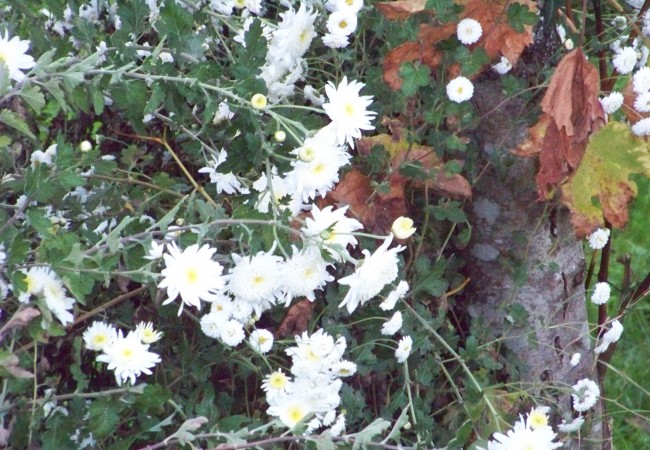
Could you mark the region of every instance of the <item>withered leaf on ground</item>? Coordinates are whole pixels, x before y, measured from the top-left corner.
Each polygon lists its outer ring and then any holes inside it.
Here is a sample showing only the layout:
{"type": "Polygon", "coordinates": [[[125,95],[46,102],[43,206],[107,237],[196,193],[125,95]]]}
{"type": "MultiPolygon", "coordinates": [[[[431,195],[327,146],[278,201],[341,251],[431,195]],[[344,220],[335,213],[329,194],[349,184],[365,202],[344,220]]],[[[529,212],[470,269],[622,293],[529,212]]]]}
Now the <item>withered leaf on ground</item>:
{"type": "Polygon", "coordinates": [[[288,310],[284,318],[278,327],[275,333],[275,338],[280,339],[289,336],[301,335],[307,329],[314,310],[314,303],[309,301],[308,299],[302,299],[291,306],[288,310]]]}
{"type": "Polygon", "coordinates": [[[375,5],[384,17],[390,20],[405,20],[413,14],[424,11],[425,7],[425,0],[398,0],[396,1],[380,2],[375,4],[375,5]]]}
{"type": "Polygon", "coordinates": [[[14,329],[26,327],[30,321],[34,318],[39,316],[40,312],[36,309],[31,307],[26,307],[26,308],[18,310],[0,330],[0,342],[4,339],[9,332],[14,329]]]}
{"type": "MultiPolygon", "coordinates": [[[[518,32],[509,26],[507,16],[507,9],[513,0],[472,0],[466,3],[460,18],[472,18],[480,22],[483,32],[481,39],[472,47],[483,47],[486,53],[493,61],[505,55],[512,64],[516,65],[524,49],[533,42],[532,35],[532,26],[526,25],[523,32],[518,32]]],[[[453,22],[439,25],[421,24],[418,36],[418,40],[407,42],[389,51],[384,58],[384,80],[393,90],[401,89],[402,80],[399,75],[399,67],[406,62],[419,61],[433,70],[437,69],[442,60],[442,53],[434,47],[439,43],[455,35],[457,24],[453,22]]],[[[421,12],[419,3],[412,1],[382,2],[377,5],[381,13],[389,19],[403,19],[416,12],[421,12]]],[[[457,63],[447,67],[449,78],[459,75],[460,67],[457,63]]],[[[536,11],[536,3],[530,0],[519,0],[515,2],[525,5],[532,11],[536,11]]]]}

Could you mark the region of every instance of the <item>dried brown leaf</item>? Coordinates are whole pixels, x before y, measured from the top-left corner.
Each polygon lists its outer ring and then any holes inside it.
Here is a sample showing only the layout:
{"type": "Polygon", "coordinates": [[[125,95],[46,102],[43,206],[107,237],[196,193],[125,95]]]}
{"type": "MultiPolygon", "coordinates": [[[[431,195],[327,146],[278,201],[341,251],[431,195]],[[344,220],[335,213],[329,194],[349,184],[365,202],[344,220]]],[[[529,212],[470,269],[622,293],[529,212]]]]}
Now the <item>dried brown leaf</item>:
{"type": "Polygon", "coordinates": [[[405,20],[413,14],[424,11],[425,7],[425,0],[399,0],[395,1],[374,3],[375,5],[382,15],[389,20],[405,20]]]}
{"type": "Polygon", "coordinates": [[[40,312],[36,309],[31,307],[27,307],[17,311],[9,320],[0,330],[0,342],[4,339],[9,332],[14,329],[26,327],[30,321],[34,318],[39,316],[40,312]]]}
{"type": "Polygon", "coordinates": [[[293,304],[288,310],[284,318],[278,327],[275,334],[275,338],[283,338],[289,336],[293,336],[301,334],[307,329],[314,310],[314,303],[309,301],[308,299],[303,299],[293,304]]]}

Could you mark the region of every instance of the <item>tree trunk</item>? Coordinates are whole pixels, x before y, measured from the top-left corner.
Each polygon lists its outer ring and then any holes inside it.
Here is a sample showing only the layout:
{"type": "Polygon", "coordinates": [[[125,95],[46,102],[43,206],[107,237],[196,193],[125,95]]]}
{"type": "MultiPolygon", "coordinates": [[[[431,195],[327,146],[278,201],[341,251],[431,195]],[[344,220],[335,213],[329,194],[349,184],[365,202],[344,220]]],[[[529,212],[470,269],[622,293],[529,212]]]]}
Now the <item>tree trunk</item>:
{"type": "MultiPolygon", "coordinates": [[[[492,331],[494,338],[503,338],[503,345],[522,363],[519,378],[534,396],[541,396],[540,403],[558,407],[564,417],[572,417],[570,386],[582,378],[596,379],[590,343],[584,289],[585,264],[582,243],[576,239],[570,224],[568,210],[559,205],[539,200],[535,182],[537,159],[514,156],[511,151],[526,137],[528,124],[516,122],[525,112],[526,105],[515,99],[504,100],[499,82],[482,82],[476,85],[475,100],[478,112],[483,118],[476,135],[481,148],[482,172],[473,189],[473,202],[468,211],[473,228],[471,241],[463,253],[467,261],[467,275],[472,279],[466,290],[470,317],[492,331]],[[576,368],[569,363],[574,352],[583,355],[576,368]]],[[[595,417],[589,437],[600,441],[600,413],[592,409],[591,414],[595,417]]],[[[600,447],[594,442],[588,444],[584,440],[574,448],[600,447]]]]}

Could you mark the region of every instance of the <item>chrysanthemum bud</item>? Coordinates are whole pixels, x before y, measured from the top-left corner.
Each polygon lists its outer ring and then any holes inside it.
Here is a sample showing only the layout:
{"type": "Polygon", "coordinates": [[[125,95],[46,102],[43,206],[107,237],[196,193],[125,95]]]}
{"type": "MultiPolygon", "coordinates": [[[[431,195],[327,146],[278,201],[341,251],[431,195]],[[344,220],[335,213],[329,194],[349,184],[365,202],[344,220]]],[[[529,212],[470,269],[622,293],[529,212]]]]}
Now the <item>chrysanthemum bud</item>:
{"type": "Polygon", "coordinates": [[[282,130],[277,130],[274,135],[274,139],[278,142],[282,143],[283,142],[286,140],[286,133],[282,130]]]}
{"type": "Polygon", "coordinates": [[[90,151],[92,148],[92,144],[87,140],[85,140],[80,143],[80,148],[81,152],[85,152],[83,153],[90,151]]]}
{"type": "Polygon", "coordinates": [[[299,155],[300,160],[307,163],[313,161],[315,157],[315,152],[313,148],[309,146],[304,146],[299,149],[298,157],[299,155]]]}
{"type": "Polygon", "coordinates": [[[250,101],[253,108],[259,110],[264,109],[267,105],[267,100],[266,96],[260,93],[256,93],[258,94],[253,95],[250,101]]]}
{"type": "Polygon", "coordinates": [[[410,237],[416,230],[413,226],[413,220],[407,217],[401,217],[397,218],[392,225],[391,230],[395,237],[399,239],[406,239],[410,237]]]}

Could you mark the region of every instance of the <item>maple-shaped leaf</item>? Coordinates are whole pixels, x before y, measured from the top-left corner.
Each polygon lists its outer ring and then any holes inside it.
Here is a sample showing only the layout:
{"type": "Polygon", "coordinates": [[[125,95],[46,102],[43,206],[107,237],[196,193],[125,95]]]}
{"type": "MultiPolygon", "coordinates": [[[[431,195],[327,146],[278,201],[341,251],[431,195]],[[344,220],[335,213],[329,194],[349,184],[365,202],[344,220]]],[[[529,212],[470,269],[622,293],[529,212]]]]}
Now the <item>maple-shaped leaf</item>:
{"type": "Polygon", "coordinates": [[[590,135],[605,124],[605,113],[598,99],[599,87],[599,77],[597,69],[589,63],[581,49],[576,49],[569,53],[562,59],[552,77],[549,86],[542,102],[542,108],[548,117],[548,125],[545,132],[540,155],[540,169],[536,180],[541,199],[551,197],[555,187],[564,182],[577,168],[580,164],[590,135]]]}
{"type": "Polygon", "coordinates": [[[628,220],[628,205],[637,194],[637,185],[630,178],[630,174],[643,174],[650,177],[650,146],[642,139],[634,135],[628,125],[618,122],[611,122],[591,137],[580,165],[574,175],[562,188],[562,201],[571,211],[571,221],[578,237],[583,237],[589,234],[606,220],[618,229],[624,227],[628,220]]]}

